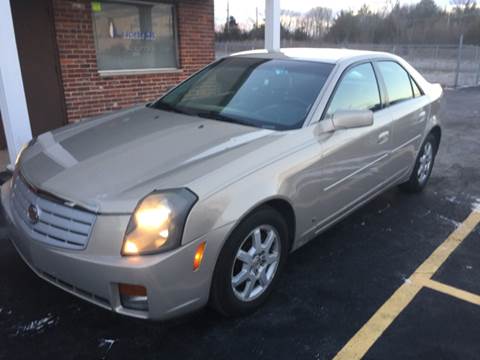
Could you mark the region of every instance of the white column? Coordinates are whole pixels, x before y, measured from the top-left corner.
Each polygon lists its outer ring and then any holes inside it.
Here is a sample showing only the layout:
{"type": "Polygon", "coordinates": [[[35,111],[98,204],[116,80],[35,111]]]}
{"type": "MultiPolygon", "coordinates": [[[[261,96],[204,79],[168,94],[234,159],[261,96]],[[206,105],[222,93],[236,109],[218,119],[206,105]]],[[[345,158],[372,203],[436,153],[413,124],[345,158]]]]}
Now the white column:
{"type": "Polygon", "coordinates": [[[11,10],[10,5],[10,0],[0,0],[0,110],[6,138],[10,162],[10,166],[13,165],[19,150],[23,144],[29,141],[32,137],[28,111],[16,43],[11,10]]]}
{"type": "Polygon", "coordinates": [[[280,51],[280,0],[266,0],[266,5],[265,12],[266,16],[265,23],[265,48],[269,51],[280,51]]]}

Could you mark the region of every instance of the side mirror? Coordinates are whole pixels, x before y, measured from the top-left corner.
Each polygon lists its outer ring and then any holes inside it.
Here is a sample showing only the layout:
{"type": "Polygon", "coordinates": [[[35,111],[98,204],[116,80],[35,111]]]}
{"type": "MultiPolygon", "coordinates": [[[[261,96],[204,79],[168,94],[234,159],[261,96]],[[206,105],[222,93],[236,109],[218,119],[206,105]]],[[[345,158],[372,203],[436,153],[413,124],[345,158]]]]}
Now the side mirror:
{"type": "Polygon", "coordinates": [[[369,110],[349,110],[343,111],[336,111],[333,116],[332,121],[335,129],[346,129],[362,127],[373,125],[373,112],[369,110]]]}

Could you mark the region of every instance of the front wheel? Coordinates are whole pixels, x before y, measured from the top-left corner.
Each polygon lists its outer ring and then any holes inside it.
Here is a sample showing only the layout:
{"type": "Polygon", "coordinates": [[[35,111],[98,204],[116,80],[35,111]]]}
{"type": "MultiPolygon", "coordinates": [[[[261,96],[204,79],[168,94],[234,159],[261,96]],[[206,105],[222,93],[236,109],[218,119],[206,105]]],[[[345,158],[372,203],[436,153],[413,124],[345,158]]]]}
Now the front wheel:
{"type": "Polygon", "coordinates": [[[418,156],[412,173],[408,181],[400,185],[400,188],[408,192],[419,192],[423,190],[429,180],[434,163],[437,147],[438,147],[437,140],[433,134],[429,134],[422,145],[418,156]]]}
{"type": "Polygon", "coordinates": [[[263,304],[271,292],[277,280],[285,262],[288,250],[288,232],[286,223],[281,214],[270,207],[263,207],[246,218],[233,232],[225,244],[219,256],[213,278],[211,293],[211,305],[218,311],[227,316],[236,316],[250,313],[263,304]]]}

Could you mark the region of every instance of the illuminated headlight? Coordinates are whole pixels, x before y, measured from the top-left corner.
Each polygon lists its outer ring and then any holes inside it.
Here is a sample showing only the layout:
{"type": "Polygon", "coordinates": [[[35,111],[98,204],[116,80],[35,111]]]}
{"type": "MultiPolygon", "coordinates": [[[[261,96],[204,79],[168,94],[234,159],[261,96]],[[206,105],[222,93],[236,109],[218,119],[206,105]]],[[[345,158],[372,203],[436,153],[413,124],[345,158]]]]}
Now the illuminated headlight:
{"type": "Polygon", "coordinates": [[[131,218],[126,232],[122,250],[122,255],[141,255],[150,254],[167,251],[180,246],[182,236],[185,223],[189,212],[197,199],[196,195],[187,189],[183,188],[174,190],[156,191],[141,200],[131,218]]]}

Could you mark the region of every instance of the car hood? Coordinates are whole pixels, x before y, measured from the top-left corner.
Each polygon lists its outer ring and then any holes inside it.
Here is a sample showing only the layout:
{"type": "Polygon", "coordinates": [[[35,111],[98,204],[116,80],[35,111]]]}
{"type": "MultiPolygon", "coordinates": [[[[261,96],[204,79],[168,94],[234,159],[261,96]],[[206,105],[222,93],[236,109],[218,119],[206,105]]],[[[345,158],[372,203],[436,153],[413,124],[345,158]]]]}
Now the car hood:
{"type": "MultiPolygon", "coordinates": [[[[244,155],[270,142],[274,131],[218,121],[205,119],[143,107],[123,111],[65,127],[39,136],[34,144],[26,150],[22,157],[20,166],[22,174],[31,185],[73,203],[97,212],[108,213],[127,213],[133,211],[138,201],[153,190],[184,187],[244,155]]],[[[198,194],[202,189],[190,189],[198,194]]],[[[237,166],[238,171],[245,171],[237,166]]]]}

